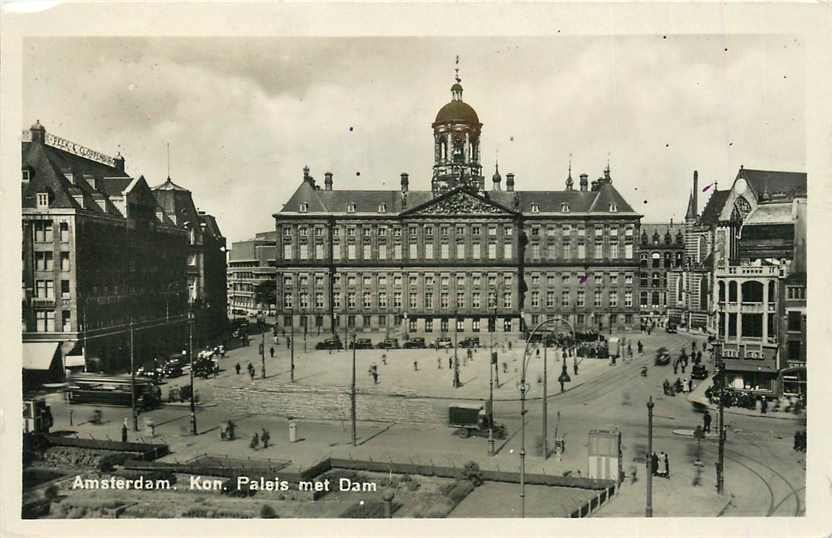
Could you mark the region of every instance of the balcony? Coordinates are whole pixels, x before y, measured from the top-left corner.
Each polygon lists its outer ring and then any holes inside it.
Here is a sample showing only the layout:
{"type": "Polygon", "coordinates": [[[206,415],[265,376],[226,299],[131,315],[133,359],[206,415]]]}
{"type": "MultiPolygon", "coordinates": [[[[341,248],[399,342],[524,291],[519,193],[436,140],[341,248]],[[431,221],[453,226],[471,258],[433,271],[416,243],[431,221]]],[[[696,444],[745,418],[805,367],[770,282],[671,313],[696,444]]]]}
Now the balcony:
{"type": "Polygon", "coordinates": [[[715,269],[715,277],[726,277],[730,276],[741,277],[778,277],[780,273],[780,267],[776,266],[729,266],[715,269]]]}

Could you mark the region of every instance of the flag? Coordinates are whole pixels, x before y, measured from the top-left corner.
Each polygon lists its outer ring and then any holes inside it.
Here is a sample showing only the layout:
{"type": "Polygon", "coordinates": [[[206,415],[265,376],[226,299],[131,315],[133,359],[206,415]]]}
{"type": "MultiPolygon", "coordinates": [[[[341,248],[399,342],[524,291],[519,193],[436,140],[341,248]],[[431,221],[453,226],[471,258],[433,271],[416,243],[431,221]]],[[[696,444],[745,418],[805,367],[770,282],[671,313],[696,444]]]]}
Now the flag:
{"type": "Polygon", "coordinates": [[[584,275],[579,277],[579,284],[584,284],[587,282],[588,276],[584,275]]]}
{"type": "Polygon", "coordinates": [[[702,192],[707,192],[713,185],[714,184],[709,184],[704,187],[702,192]]]}

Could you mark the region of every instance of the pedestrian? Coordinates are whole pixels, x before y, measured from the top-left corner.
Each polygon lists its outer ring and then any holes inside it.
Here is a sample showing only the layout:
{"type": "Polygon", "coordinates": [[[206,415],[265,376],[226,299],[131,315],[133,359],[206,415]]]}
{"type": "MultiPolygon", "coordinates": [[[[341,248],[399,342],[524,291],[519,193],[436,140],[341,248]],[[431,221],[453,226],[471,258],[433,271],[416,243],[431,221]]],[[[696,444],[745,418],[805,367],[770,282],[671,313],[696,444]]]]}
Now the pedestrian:
{"type": "Polygon", "coordinates": [[[578,374],[578,364],[577,359],[576,357],[573,363],[573,372],[576,377],[578,374]]]}
{"type": "Polygon", "coordinates": [[[448,363],[449,365],[448,367],[450,370],[453,366],[452,359],[450,356],[448,359],[448,363]]]}
{"type": "Polygon", "coordinates": [[[387,358],[386,354],[382,354],[382,361],[384,365],[387,365],[387,358]]]}
{"type": "Polygon", "coordinates": [[[801,449],[800,447],[801,443],[801,433],[799,430],[795,430],[794,437],[793,450],[798,451],[802,450],[801,449]]]}
{"type": "Polygon", "coordinates": [[[418,361],[413,361],[414,371],[418,371],[418,361]]]}
{"type": "Polygon", "coordinates": [[[128,421],[126,417],[123,420],[121,431],[122,435],[122,442],[126,443],[128,439],[127,437],[128,433],[128,421]]]}
{"type": "Polygon", "coordinates": [[[664,457],[664,453],[662,451],[656,456],[657,460],[656,472],[655,475],[661,477],[665,477],[666,473],[666,470],[664,457]]]}
{"type": "Polygon", "coordinates": [[[682,381],[682,392],[686,392],[687,394],[689,385],[688,384],[688,380],[687,378],[683,378],[682,381]]]}
{"type": "Polygon", "coordinates": [[[711,426],[712,418],[708,410],[705,410],[703,417],[703,429],[704,433],[710,433],[711,429],[711,426]]]}
{"type": "Polygon", "coordinates": [[[686,362],[682,362],[680,366],[681,366],[681,372],[684,373],[685,373],[686,367],[686,362]]]}
{"type": "Polygon", "coordinates": [[[637,343],[637,345],[638,353],[641,354],[643,353],[643,345],[641,341],[639,340],[637,343]]]}
{"type": "Polygon", "coordinates": [[[678,373],[679,362],[678,359],[673,362],[673,367],[674,375],[677,375],[678,373]]]}
{"type": "Polygon", "coordinates": [[[270,357],[274,359],[275,353],[274,347],[270,347],[270,357]]]}
{"type": "Polygon", "coordinates": [[[377,369],[373,369],[371,373],[371,376],[372,374],[374,384],[378,384],[378,380],[379,376],[378,371],[377,369]]]}
{"type": "Polygon", "coordinates": [[[692,392],[693,390],[693,379],[692,377],[688,379],[688,392],[692,392]]]}
{"type": "Polygon", "coordinates": [[[440,369],[442,368],[442,362],[441,357],[437,357],[437,368],[440,369]]]}
{"type": "Polygon", "coordinates": [[[263,448],[268,448],[270,439],[270,434],[266,428],[264,427],[261,434],[260,439],[262,440],[263,448]]]}
{"type": "Polygon", "coordinates": [[[259,443],[259,437],[257,432],[255,432],[252,437],[251,441],[250,442],[250,448],[254,450],[258,449],[259,443]]]}
{"type": "Polygon", "coordinates": [[[662,457],[664,464],[664,468],[665,474],[664,476],[666,479],[670,479],[669,456],[666,452],[662,452],[662,457]]]}
{"type": "Polygon", "coordinates": [[[768,406],[768,402],[766,396],[762,396],[761,399],[761,414],[766,414],[767,412],[768,406]]]}
{"type": "Polygon", "coordinates": [[[241,370],[241,366],[238,361],[235,366],[236,374],[239,375],[241,370]]]}
{"type": "Polygon", "coordinates": [[[658,473],[659,461],[659,459],[655,452],[653,452],[650,457],[651,465],[651,475],[655,477],[658,473]]]}
{"type": "Polygon", "coordinates": [[[249,372],[252,384],[254,381],[255,375],[255,371],[253,367],[252,369],[249,370],[249,372]]]}
{"type": "Polygon", "coordinates": [[[691,345],[692,353],[697,351],[696,350],[697,348],[696,343],[694,340],[691,345]]]}

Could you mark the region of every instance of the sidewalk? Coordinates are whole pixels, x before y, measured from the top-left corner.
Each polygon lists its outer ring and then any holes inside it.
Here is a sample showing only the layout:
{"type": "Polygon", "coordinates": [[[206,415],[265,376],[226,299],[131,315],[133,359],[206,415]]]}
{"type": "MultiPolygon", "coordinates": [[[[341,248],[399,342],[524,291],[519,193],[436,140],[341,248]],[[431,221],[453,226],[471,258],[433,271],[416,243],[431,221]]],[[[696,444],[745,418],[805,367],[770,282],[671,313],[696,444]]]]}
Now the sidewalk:
{"type": "MultiPolygon", "coordinates": [[[[738,407],[728,407],[724,408],[724,413],[729,414],[753,417],[787,420],[797,420],[806,413],[797,414],[790,412],[780,411],[774,410],[776,405],[773,400],[769,405],[769,410],[765,413],[761,413],[761,404],[757,401],[755,409],[750,409],[738,407]]],[[[712,413],[718,412],[719,406],[710,402],[705,396],[705,392],[708,388],[713,386],[713,378],[709,378],[699,383],[688,396],[688,400],[693,404],[704,405],[708,407],[712,413]]]]}

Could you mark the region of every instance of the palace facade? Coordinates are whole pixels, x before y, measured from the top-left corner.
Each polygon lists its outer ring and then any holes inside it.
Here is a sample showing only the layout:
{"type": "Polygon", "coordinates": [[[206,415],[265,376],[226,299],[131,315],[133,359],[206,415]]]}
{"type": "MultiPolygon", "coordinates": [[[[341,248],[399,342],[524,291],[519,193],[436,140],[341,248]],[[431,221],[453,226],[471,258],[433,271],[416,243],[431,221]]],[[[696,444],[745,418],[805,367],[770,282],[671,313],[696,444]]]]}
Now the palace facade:
{"type": "Polygon", "coordinates": [[[305,167],[300,185],[279,213],[274,213],[277,304],[281,324],[318,332],[352,329],[367,331],[404,330],[406,334],[432,334],[525,331],[549,316],[561,315],[569,319],[577,330],[619,331],[639,327],[639,225],[641,217],[614,188],[609,166],[598,179],[590,182],[587,174],[580,174],[577,189],[570,170],[561,191],[519,190],[515,174],[501,175],[497,166],[488,187],[482,172],[480,145],[482,125],[474,109],[462,99],[462,87],[458,79],[451,89],[453,99],[440,109],[431,127],[434,143],[433,168],[430,190],[411,190],[409,173],[401,173],[399,190],[358,190],[334,188],[334,174],[326,172],[322,187],[305,167]]]}

